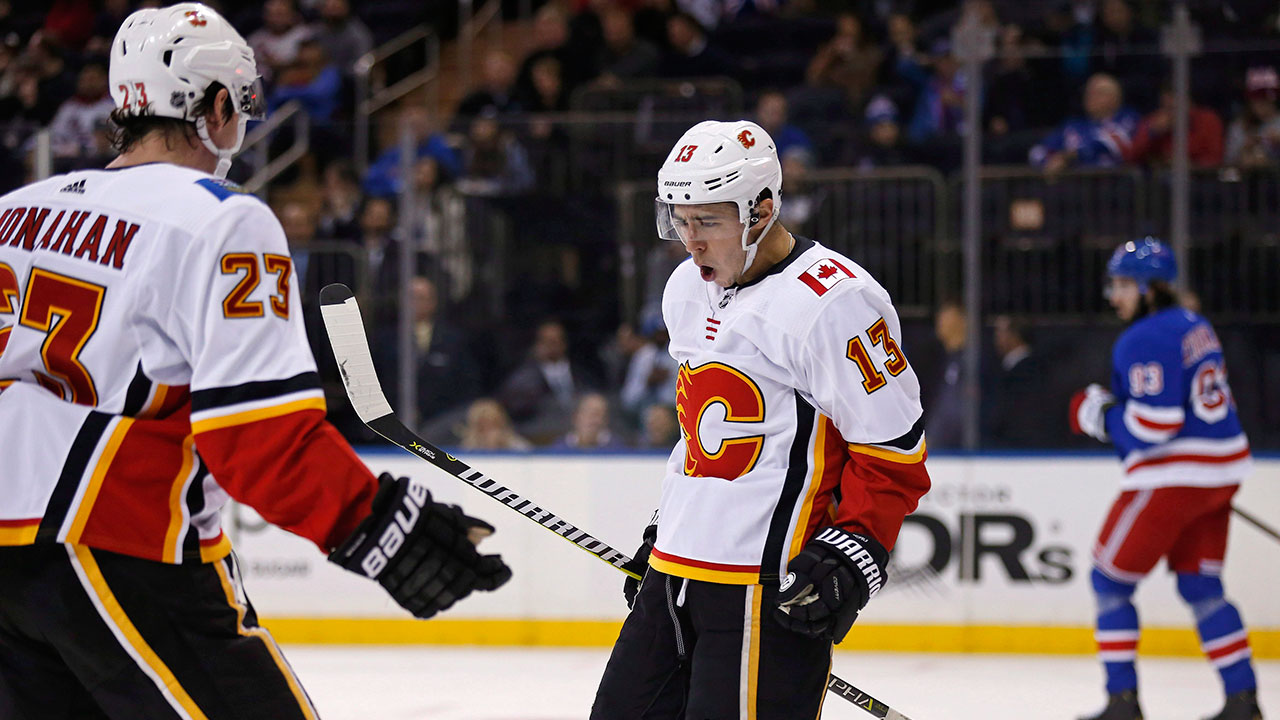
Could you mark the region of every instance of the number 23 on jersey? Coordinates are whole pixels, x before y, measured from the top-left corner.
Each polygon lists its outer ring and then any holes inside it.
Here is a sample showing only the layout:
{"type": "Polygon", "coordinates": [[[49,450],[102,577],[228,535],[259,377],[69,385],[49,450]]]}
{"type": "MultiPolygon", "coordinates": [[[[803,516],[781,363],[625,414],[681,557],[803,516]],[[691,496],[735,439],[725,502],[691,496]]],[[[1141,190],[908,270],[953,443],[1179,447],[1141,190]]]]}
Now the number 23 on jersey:
{"type": "MultiPolygon", "coordinates": [[[[262,302],[249,300],[261,281],[258,255],[248,252],[233,252],[222,255],[220,262],[221,273],[225,275],[240,275],[239,281],[222,301],[223,316],[230,319],[264,317],[264,307],[262,302]]],[[[266,273],[276,275],[275,293],[270,296],[269,301],[272,311],[276,316],[287,320],[289,315],[289,285],[292,266],[289,256],[267,253],[262,256],[261,264],[266,273]]]]}

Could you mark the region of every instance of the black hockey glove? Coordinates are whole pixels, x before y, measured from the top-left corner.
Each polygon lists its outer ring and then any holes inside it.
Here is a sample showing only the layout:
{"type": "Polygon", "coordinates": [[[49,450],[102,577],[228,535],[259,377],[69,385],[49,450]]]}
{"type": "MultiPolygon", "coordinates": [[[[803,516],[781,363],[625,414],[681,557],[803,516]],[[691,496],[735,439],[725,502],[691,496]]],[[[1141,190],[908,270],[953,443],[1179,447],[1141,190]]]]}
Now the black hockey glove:
{"type": "MultiPolygon", "coordinates": [[[[643,534],[643,542],[637,550],[633,558],[637,565],[642,565],[647,569],[649,556],[656,542],[657,524],[648,525],[643,534]]],[[[639,590],[642,579],[633,578],[629,574],[624,580],[623,593],[629,609],[633,607],[636,596],[639,590]]]]}
{"type": "Polygon", "coordinates": [[[836,527],[827,527],[819,532],[788,565],[788,573],[780,585],[776,618],[785,627],[807,636],[826,638],[838,643],[844,639],[860,611],[887,580],[886,567],[889,555],[881,544],[869,536],[849,532],[836,527]]]}
{"type": "Polygon", "coordinates": [[[458,506],[434,502],[424,483],[383,473],[379,478],[380,488],[373,501],[371,515],[363,520],[349,538],[329,555],[329,560],[349,570],[377,580],[395,601],[418,618],[428,618],[446,609],[476,589],[492,591],[511,579],[511,572],[499,555],[480,555],[469,535],[474,528],[492,534],[493,527],[478,519],[465,515],[458,506]]]}

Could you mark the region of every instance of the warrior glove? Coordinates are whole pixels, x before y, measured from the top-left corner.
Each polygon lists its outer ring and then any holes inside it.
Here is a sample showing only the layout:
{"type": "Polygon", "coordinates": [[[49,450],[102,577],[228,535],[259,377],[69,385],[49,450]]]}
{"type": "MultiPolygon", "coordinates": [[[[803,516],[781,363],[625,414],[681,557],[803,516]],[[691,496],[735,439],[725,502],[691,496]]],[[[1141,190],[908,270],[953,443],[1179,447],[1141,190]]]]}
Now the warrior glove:
{"type": "Polygon", "coordinates": [[[819,532],[788,565],[788,573],[780,585],[776,618],[783,626],[806,636],[841,642],[851,627],[860,611],[887,580],[888,551],[873,538],[836,527],[827,527],[819,532]]]}
{"type": "Polygon", "coordinates": [[[471,536],[492,534],[494,528],[481,520],[465,515],[458,506],[434,502],[424,482],[383,474],[379,478],[380,488],[373,501],[371,514],[361,522],[351,536],[329,555],[329,560],[348,570],[377,580],[395,601],[418,618],[428,618],[446,609],[476,589],[490,591],[498,588],[510,579],[511,571],[498,555],[480,555],[471,536]]]}
{"type": "MultiPolygon", "coordinates": [[[[647,570],[649,557],[656,542],[657,530],[657,524],[649,524],[643,534],[643,542],[637,550],[634,557],[635,564],[643,566],[647,570]]],[[[643,578],[634,578],[629,575],[624,579],[623,593],[629,609],[633,608],[635,599],[641,585],[643,578]]]]}
{"type": "Polygon", "coordinates": [[[1106,428],[1105,417],[1106,411],[1112,406],[1117,404],[1117,398],[1096,382],[1073,395],[1070,407],[1070,422],[1072,431],[1077,434],[1087,435],[1103,442],[1109,442],[1109,435],[1106,428]]]}

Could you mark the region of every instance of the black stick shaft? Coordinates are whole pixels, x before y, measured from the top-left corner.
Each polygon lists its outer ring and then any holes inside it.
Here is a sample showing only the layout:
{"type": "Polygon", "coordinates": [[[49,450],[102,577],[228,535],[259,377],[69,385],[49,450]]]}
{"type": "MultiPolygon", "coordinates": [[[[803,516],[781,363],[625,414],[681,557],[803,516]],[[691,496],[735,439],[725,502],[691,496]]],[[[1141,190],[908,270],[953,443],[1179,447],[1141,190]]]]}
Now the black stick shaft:
{"type": "MultiPolygon", "coordinates": [[[[351,404],[366,426],[401,448],[465,482],[632,577],[641,578],[646,570],[645,566],[500,484],[415,434],[396,417],[387,402],[376,375],[358,304],[349,288],[339,283],[324,287],[320,295],[324,324],[351,404]]],[[[834,675],[829,675],[827,690],[882,720],[910,720],[906,716],[834,675]]]]}
{"type": "Polygon", "coordinates": [[[426,460],[436,467],[458,478],[618,569],[638,579],[643,576],[645,568],[630,557],[504,486],[413,433],[393,415],[387,415],[366,423],[375,432],[414,455],[426,460]]]}
{"type": "Polygon", "coordinates": [[[1280,543],[1280,532],[1272,528],[1254,516],[1242,510],[1237,506],[1233,505],[1231,510],[1240,517],[1280,543]]]}

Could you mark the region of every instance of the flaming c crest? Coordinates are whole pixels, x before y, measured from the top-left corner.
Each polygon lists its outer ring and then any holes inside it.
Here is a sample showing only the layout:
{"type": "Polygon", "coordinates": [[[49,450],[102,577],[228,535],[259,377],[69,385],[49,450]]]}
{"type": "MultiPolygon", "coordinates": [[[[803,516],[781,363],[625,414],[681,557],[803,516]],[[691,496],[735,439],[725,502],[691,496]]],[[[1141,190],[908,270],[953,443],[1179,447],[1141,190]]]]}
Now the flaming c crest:
{"type": "Polygon", "coordinates": [[[749,149],[753,147],[756,143],[756,141],[749,130],[742,130],[737,138],[744,148],[749,149]]]}

